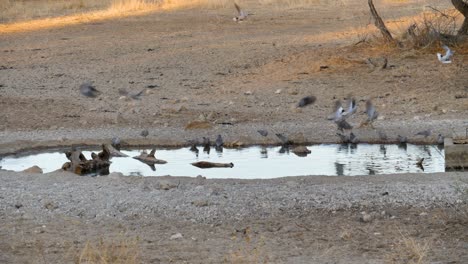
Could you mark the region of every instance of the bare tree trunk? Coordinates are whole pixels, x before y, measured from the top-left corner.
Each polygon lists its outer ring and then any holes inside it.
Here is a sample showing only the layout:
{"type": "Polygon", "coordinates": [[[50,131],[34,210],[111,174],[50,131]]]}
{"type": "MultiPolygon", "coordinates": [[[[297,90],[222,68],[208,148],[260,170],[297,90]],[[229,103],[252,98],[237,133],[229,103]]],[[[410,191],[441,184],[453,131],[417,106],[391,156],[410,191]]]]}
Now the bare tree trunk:
{"type": "MultiPolygon", "coordinates": [[[[379,29],[382,34],[384,38],[387,42],[395,42],[395,41],[381,18],[377,12],[373,3],[373,0],[368,0],[368,4],[372,15],[374,19],[375,26],[379,29]]],[[[453,1],[455,0],[451,0],[453,1]]]]}
{"type": "Polygon", "coordinates": [[[463,23],[461,27],[458,31],[458,34],[461,35],[468,35],[468,3],[463,1],[464,0],[451,0],[451,1],[454,6],[465,18],[463,23]]]}

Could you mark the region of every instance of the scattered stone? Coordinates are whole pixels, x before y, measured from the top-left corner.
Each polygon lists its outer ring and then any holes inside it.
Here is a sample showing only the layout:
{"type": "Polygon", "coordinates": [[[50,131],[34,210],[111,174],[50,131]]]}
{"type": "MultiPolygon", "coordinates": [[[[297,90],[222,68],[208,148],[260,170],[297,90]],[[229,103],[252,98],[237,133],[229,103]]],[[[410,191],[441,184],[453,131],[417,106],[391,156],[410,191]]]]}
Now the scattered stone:
{"type": "Polygon", "coordinates": [[[420,216],[426,216],[429,214],[427,212],[423,212],[418,215],[420,216]]]}
{"type": "Polygon", "coordinates": [[[373,219],[372,215],[369,214],[365,212],[363,212],[360,218],[360,221],[366,223],[371,222],[373,219]]]}
{"type": "Polygon", "coordinates": [[[198,201],[193,201],[192,204],[193,205],[197,207],[204,207],[209,205],[208,201],[206,200],[196,200],[198,201]]]}
{"type": "Polygon", "coordinates": [[[253,92],[249,90],[249,91],[244,92],[244,95],[252,95],[253,93],[253,92]]]}
{"type": "Polygon", "coordinates": [[[277,89],[275,92],[275,94],[281,94],[282,90],[283,89],[277,89]]]}
{"type": "Polygon", "coordinates": [[[124,177],[124,175],[120,172],[113,172],[111,173],[107,176],[107,177],[111,179],[118,179],[122,177],[124,177]]]}
{"type": "Polygon", "coordinates": [[[43,172],[43,170],[39,167],[35,165],[31,167],[24,170],[23,171],[23,172],[28,173],[42,174],[43,172]]]}
{"type": "Polygon", "coordinates": [[[45,208],[49,210],[54,210],[58,208],[58,205],[57,205],[52,202],[48,202],[44,205],[44,209],[45,208]]]}
{"type": "Polygon", "coordinates": [[[170,237],[170,240],[180,239],[184,237],[183,236],[181,233],[177,233],[173,235],[170,237]]]}
{"type": "Polygon", "coordinates": [[[158,189],[163,190],[169,190],[177,187],[178,186],[174,184],[169,181],[168,181],[163,180],[158,182],[158,189]]]}
{"type": "Polygon", "coordinates": [[[20,203],[17,203],[14,205],[16,209],[19,209],[24,206],[20,203]]]}

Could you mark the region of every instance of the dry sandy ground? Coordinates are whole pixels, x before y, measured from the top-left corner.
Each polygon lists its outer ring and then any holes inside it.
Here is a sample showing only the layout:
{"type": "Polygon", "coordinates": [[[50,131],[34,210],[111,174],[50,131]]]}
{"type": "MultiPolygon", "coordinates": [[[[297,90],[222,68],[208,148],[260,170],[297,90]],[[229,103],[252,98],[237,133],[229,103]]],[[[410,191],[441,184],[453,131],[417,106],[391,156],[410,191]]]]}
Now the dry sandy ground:
{"type": "MultiPolygon", "coordinates": [[[[366,3],[345,1],[345,7],[334,3],[284,11],[254,4],[244,4],[253,15],[244,23],[233,23],[231,9],[183,10],[40,31],[0,35],[0,153],[36,146],[67,145],[79,142],[100,143],[117,135],[135,144],[184,144],[187,139],[223,134],[226,140],[253,144],[263,142],[256,130],[262,128],[288,134],[296,142],[337,142],[335,124],[326,120],[334,101],[352,93],[359,99],[360,111],[350,122],[357,127],[363,119],[364,99],[372,98],[382,116],[375,124],[376,129],[356,127],[355,132],[363,141],[378,141],[377,130],[384,130],[393,141],[397,134],[407,135],[413,142],[424,140],[413,136],[416,131],[433,128],[433,135],[424,141],[434,141],[438,132],[448,136],[463,137],[468,123],[468,55],[457,48],[453,64],[443,65],[436,60],[435,50],[397,52],[384,47],[354,44],[367,30],[368,13],[366,3]],[[79,95],[78,85],[87,80],[92,81],[103,94],[94,100],[79,95]],[[118,92],[121,87],[134,92],[146,89],[141,100],[122,100],[118,92]],[[388,57],[388,69],[373,69],[363,61],[368,58],[377,58],[388,57]],[[301,97],[312,94],[319,98],[314,105],[299,110],[294,107],[301,97]],[[213,126],[208,129],[185,130],[186,125],[193,120],[206,120],[213,126]],[[144,127],[151,132],[147,140],[138,136],[144,127]]],[[[60,263],[63,258],[70,262],[87,240],[94,242],[101,238],[107,240],[139,236],[142,262],[171,262],[207,263],[231,262],[348,263],[417,262],[413,255],[397,251],[411,248],[429,254],[422,260],[437,263],[467,263],[466,203],[452,187],[467,174],[430,176],[405,175],[396,179],[408,178],[408,197],[421,197],[421,192],[411,191],[424,184],[434,188],[442,181],[446,190],[439,203],[380,203],[380,190],[364,196],[370,204],[339,210],[319,206],[308,198],[292,215],[289,196],[276,196],[275,181],[269,181],[273,204],[284,209],[268,215],[250,214],[237,217],[231,215],[219,223],[152,212],[143,220],[118,215],[90,218],[88,209],[79,214],[75,212],[84,204],[77,202],[74,210],[46,214],[41,198],[35,200],[33,190],[50,185],[60,187],[71,186],[70,195],[84,192],[83,188],[72,189],[83,184],[91,189],[89,205],[103,199],[112,210],[120,206],[109,199],[113,191],[130,192],[141,179],[114,190],[105,185],[120,183],[109,180],[44,175],[39,178],[2,172],[2,193],[8,193],[8,201],[25,199],[31,201],[31,207],[3,202],[0,213],[1,229],[0,263],[60,263]],[[374,212],[373,221],[366,223],[358,221],[361,211],[374,212]],[[184,234],[184,239],[169,240],[172,233],[184,234]],[[395,211],[396,218],[380,212],[384,210],[395,211]],[[48,228],[45,232],[40,231],[42,224],[48,228]]],[[[382,16],[396,22],[421,11],[421,4],[393,4],[382,10],[382,16]]],[[[266,191],[258,183],[233,180],[228,197],[243,196],[241,186],[259,186],[258,197],[266,191]]],[[[350,186],[361,187],[352,180],[334,179],[329,183],[333,188],[346,190],[350,186]]],[[[69,198],[55,195],[51,188],[48,192],[40,195],[54,197],[50,203],[59,203],[69,198]]],[[[210,205],[187,207],[182,215],[196,212],[210,205]]],[[[177,195],[187,196],[184,187],[167,191],[177,195]]],[[[440,9],[448,6],[438,1],[424,1],[440,9]]],[[[322,180],[306,179],[308,185],[320,185],[322,180]]],[[[368,177],[359,181],[380,181],[383,177],[368,177]]],[[[239,201],[237,208],[248,208],[251,204],[239,201]]],[[[398,181],[387,180],[386,185],[398,187],[398,181]]],[[[323,195],[333,200],[334,194],[329,192],[323,195]]],[[[266,142],[277,143],[277,139],[269,137],[266,142]]],[[[302,183],[297,179],[291,179],[292,185],[302,183]]]]}

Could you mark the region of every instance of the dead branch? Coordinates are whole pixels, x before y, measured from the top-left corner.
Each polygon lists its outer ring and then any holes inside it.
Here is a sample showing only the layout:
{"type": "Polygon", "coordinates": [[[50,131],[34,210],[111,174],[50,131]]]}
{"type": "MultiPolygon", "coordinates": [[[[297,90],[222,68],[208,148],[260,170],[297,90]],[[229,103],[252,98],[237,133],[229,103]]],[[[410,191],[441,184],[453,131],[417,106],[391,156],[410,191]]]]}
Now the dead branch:
{"type": "Polygon", "coordinates": [[[395,41],[391,34],[387,28],[385,24],[377,12],[373,3],[373,0],[368,0],[368,4],[372,15],[374,19],[374,23],[377,28],[379,29],[383,36],[386,41],[391,43],[395,43],[395,41]]]}

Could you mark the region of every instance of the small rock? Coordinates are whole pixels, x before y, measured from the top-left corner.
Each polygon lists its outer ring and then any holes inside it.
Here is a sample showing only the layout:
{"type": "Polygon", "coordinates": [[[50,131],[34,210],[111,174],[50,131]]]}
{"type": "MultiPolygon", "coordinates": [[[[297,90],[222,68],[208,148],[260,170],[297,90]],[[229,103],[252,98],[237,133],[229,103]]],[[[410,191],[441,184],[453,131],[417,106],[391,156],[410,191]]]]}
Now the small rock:
{"type": "Polygon", "coordinates": [[[195,179],[204,180],[207,178],[205,176],[199,175],[195,177],[197,178],[195,179]]]}
{"type": "Polygon", "coordinates": [[[298,156],[303,157],[304,157],[311,153],[311,152],[307,147],[303,146],[297,146],[292,149],[292,152],[298,156]]]}
{"type": "Polygon", "coordinates": [[[16,209],[19,209],[24,206],[20,203],[17,203],[14,205],[16,209]]]}
{"type": "Polygon", "coordinates": [[[373,219],[372,215],[369,214],[365,212],[361,215],[360,220],[362,222],[363,222],[367,223],[372,221],[373,219]]]}
{"type": "Polygon", "coordinates": [[[162,180],[164,181],[159,181],[158,185],[158,189],[165,190],[169,190],[173,188],[176,188],[177,186],[168,181],[166,181],[162,180]]]}
{"type": "Polygon", "coordinates": [[[209,205],[208,201],[206,200],[196,200],[198,201],[193,201],[192,204],[193,205],[197,207],[204,207],[209,205]]]}
{"type": "Polygon", "coordinates": [[[28,173],[35,173],[42,174],[43,172],[43,170],[39,167],[35,165],[31,167],[24,170],[23,171],[23,172],[28,173]]]}
{"type": "Polygon", "coordinates": [[[111,173],[107,176],[107,177],[111,179],[118,179],[122,177],[124,177],[124,175],[120,172],[113,172],[111,173]]]}
{"type": "Polygon", "coordinates": [[[252,95],[253,94],[252,91],[249,90],[249,91],[244,92],[244,95],[252,95]]]}
{"type": "Polygon", "coordinates": [[[50,130],[54,130],[58,129],[58,126],[54,125],[50,127],[50,130]]]}
{"type": "Polygon", "coordinates": [[[58,208],[58,205],[57,205],[52,202],[47,202],[44,206],[46,209],[50,210],[54,210],[58,208]]]}
{"type": "Polygon", "coordinates": [[[413,119],[416,120],[420,120],[421,119],[420,116],[414,116],[413,119]]]}
{"type": "Polygon", "coordinates": [[[177,233],[173,235],[170,237],[170,240],[180,239],[184,237],[183,236],[181,233],[177,233]]]}
{"type": "Polygon", "coordinates": [[[418,215],[420,216],[426,216],[429,214],[427,212],[423,212],[418,215]]]}
{"type": "Polygon", "coordinates": [[[277,89],[275,92],[275,94],[280,94],[282,91],[282,89],[277,89]]]}

